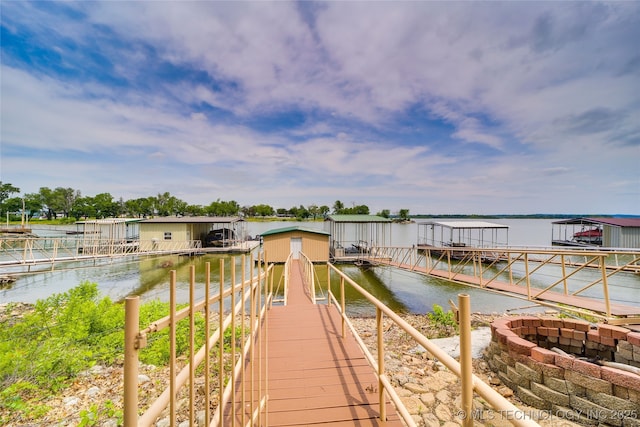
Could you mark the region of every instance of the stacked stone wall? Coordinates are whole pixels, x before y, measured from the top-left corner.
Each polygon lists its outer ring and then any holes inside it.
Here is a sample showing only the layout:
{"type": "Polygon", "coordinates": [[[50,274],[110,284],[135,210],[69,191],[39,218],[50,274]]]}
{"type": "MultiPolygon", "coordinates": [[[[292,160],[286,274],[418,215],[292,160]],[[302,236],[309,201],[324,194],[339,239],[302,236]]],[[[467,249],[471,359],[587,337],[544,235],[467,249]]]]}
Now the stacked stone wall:
{"type": "Polygon", "coordinates": [[[532,316],[505,317],[494,321],[491,326],[492,340],[484,355],[488,363],[504,383],[511,388],[524,403],[549,412],[553,415],[587,425],[640,427],[640,375],[620,369],[600,365],[583,359],[600,359],[640,367],[640,334],[618,326],[602,324],[593,327],[588,322],[574,319],[544,318],[532,316]],[[567,356],[551,350],[555,347],[571,355],[567,356]]]}

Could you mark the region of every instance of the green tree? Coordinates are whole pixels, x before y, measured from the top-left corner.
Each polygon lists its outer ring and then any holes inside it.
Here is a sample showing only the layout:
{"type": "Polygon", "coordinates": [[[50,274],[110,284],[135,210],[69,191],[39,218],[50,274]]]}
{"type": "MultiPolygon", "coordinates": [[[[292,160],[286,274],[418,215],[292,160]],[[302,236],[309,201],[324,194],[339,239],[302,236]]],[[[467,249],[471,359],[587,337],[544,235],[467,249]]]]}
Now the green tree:
{"type": "Polygon", "coordinates": [[[267,216],[273,216],[275,212],[273,208],[269,205],[264,204],[261,204],[254,206],[255,215],[264,217],[267,216]]]}
{"type": "Polygon", "coordinates": [[[75,200],[81,197],[80,191],[69,188],[58,187],[53,190],[47,187],[40,187],[39,194],[46,210],[48,219],[57,218],[58,213],[62,212],[64,216],[69,216],[75,202],[75,200]]]}
{"type": "Polygon", "coordinates": [[[147,217],[153,215],[154,211],[154,205],[155,199],[152,197],[143,198],[131,199],[124,202],[124,213],[130,216],[135,217],[147,217]]]}
{"type": "Polygon", "coordinates": [[[95,207],[93,198],[89,197],[81,197],[76,199],[70,213],[76,220],[80,220],[82,218],[86,219],[90,217],[97,217],[97,212],[95,207]]]}
{"type": "Polygon", "coordinates": [[[113,196],[109,193],[100,193],[93,197],[93,205],[96,213],[95,214],[96,218],[118,217],[119,213],[119,207],[118,203],[113,200],[113,196]]]}
{"type": "Polygon", "coordinates": [[[409,218],[409,209],[400,209],[398,213],[399,218],[403,220],[408,220],[409,218]]]}
{"type": "Polygon", "coordinates": [[[318,206],[314,204],[307,206],[307,210],[310,216],[312,216],[314,220],[320,215],[320,212],[318,206]]]}
{"type": "Polygon", "coordinates": [[[336,214],[341,214],[344,209],[344,205],[340,200],[336,200],[334,203],[333,208],[333,213],[336,214]]]}
{"type": "Polygon", "coordinates": [[[20,188],[16,187],[9,183],[4,183],[0,180],[0,207],[4,202],[11,194],[18,193],[20,192],[20,188]]]}
{"type": "Polygon", "coordinates": [[[3,205],[3,210],[4,210],[13,216],[13,214],[19,214],[22,210],[22,202],[23,204],[22,198],[18,197],[11,197],[4,200],[3,205]]]}
{"type": "Polygon", "coordinates": [[[390,210],[387,209],[383,209],[383,210],[377,213],[377,215],[385,218],[389,218],[390,216],[390,210]]]}
{"type": "Polygon", "coordinates": [[[206,208],[200,205],[188,205],[185,210],[186,214],[192,216],[202,216],[206,214],[206,208]]]}
{"type": "Polygon", "coordinates": [[[241,210],[239,204],[235,201],[222,201],[218,198],[216,201],[211,203],[206,209],[208,215],[215,216],[233,216],[237,215],[241,210]]]}
{"type": "Polygon", "coordinates": [[[24,195],[25,208],[27,211],[30,219],[41,212],[43,207],[42,199],[39,193],[30,193],[24,195]]]}
{"type": "Polygon", "coordinates": [[[44,209],[45,208],[47,219],[50,220],[58,217],[55,210],[56,204],[53,190],[47,187],[41,187],[39,190],[39,194],[40,194],[44,209]]]}
{"type": "Polygon", "coordinates": [[[76,199],[82,196],[79,190],[75,190],[71,188],[67,188],[57,187],[54,191],[55,196],[65,217],[69,217],[70,212],[76,199]]]}

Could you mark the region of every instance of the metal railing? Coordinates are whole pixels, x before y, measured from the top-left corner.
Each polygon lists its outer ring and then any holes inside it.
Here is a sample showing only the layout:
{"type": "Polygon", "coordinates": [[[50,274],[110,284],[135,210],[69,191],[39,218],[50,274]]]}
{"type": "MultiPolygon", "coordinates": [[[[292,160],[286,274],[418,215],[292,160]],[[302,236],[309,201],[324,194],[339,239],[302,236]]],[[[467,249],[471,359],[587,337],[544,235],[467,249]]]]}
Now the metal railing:
{"type": "Polygon", "coordinates": [[[286,306],[288,300],[289,280],[292,258],[293,253],[290,253],[286,260],[284,264],[282,273],[278,281],[278,284],[273,294],[274,296],[270,304],[277,303],[281,303],[286,306]],[[282,289],[282,297],[279,296],[282,289]]]}
{"type": "Polygon", "coordinates": [[[314,264],[304,253],[300,252],[300,260],[302,264],[303,282],[307,287],[308,293],[314,305],[319,301],[326,301],[327,299],[326,295],[322,292],[322,288],[320,285],[320,281],[314,264]],[[317,292],[321,292],[321,296],[317,296],[317,292]]]}
{"type": "MultiPolygon", "coordinates": [[[[171,270],[170,285],[170,314],[152,323],[143,329],[139,328],[139,297],[126,298],[125,351],[124,378],[124,426],[151,426],[168,406],[170,426],[176,425],[178,406],[178,393],[187,386],[189,422],[195,422],[195,408],[198,403],[205,408],[204,426],[260,424],[267,418],[266,375],[266,334],[268,321],[267,310],[271,301],[272,278],[273,266],[265,267],[262,260],[258,260],[257,272],[246,279],[246,256],[241,255],[241,280],[237,281],[235,256],[231,258],[230,275],[231,285],[225,288],[225,261],[220,259],[220,279],[217,293],[211,292],[210,262],[205,265],[204,299],[195,302],[195,266],[190,268],[189,303],[184,309],[176,310],[176,272],[171,270]],[[147,409],[138,407],[138,373],[139,353],[147,344],[149,337],[168,328],[169,332],[170,362],[169,385],[147,409]],[[186,366],[177,373],[177,327],[180,321],[188,322],[188,350],[186,366]],[[196,369],[204,378],[204,392],[196,397],[196,369]],[[196,329],[196,319],[204,316],[202,330],[196,329]],[[195,337],[203,337],[203,345],[196,350],[195,337]],[[245,372],[246,360],[252,360],[250,372],[245,372]],[[217,396],[217,407],[212,417],[211,410],[215,403],[217,396]],[[218,321],[214,323],[215,306],[217,306],[218,321]],[[217,384],[212,384],[212,378],[217,376],[217,384]],[[231,342],[227,348],[227,335],[231,342]],[[225,312],[225,300],[229,306],[225,312]]],[[[250,263],[253,272],[254,261],[252,255],[250,263]]]]}
{"type": "Polygon", "coordinates": [[[69,261],[79,261],[98,258],[128,256],[133,255],[148,255],[193,252],[201,249],[201,240],[179,241],[134,241],[122,239],[102,239],[62,238],[0,238],[0,266],[29,266],[41,264],[52,264],[69,261]]]}
{"type": "Polygon", "coordinates": [[[403,319],[361,287],[345,274],[334,266],[328,263],[328,280],[327,287],[329,298],[329,305],[334,304],[340,312],[342,319],[342,336],[345,337],[347,325],[362,349],[369,363],[374,369],[378,378],[378,389],[380,406],[379,411],[381,420],[386,420],[385,403],[385,391],[393,402],[400,415],[408,426],[416,426],[415,422],[404,406],[386,374],[384,365],[385,355],[383,316],[387,317],[457,376],[461,378],[463,421],[465,426],[473,426],[472,399],[473,391],[478,394],[515,426],[539,426],[536,422],[531,419],[527,413],[517,407],[471,372],[470,331],[470,307],[468,296],[462,294],[460,300],[461,358],[460,363],[428,339],[403,319]],[[377,357],[373,356],[351,323],[346,312],[345,291],[345,283],[359,293],[376,308],[377,352],[377,357]],[[339,299],[331,292],[331,272],[338,275],[340,280],[340,292],[339,299]]]}
{"type": "MultiPolygon", "coordinates": [[[[604,306],[601,312],[592,312],[586,313],[606,319],[611,323],[626,323],[640,321],[640,317],[635,316],[616,318],[612,312],[612,297],[609,282],[613,276],[619,277],[640,273],[640,250],[548,249],[495,248],[493,249],[444,247],[440,248],[375,247],[365,259],[375,264],[386,264],[472,286],[483,288],[490,288],[492,284],[504,283],[522,288],[521,298],[551,306],[560,307],[553,299],[551,294],[555,292],[568,297],[584,297],[603,302],[604,306]],[[466,279],[468,275],[474,278],[473,283],[466,279]],[[591,291],[591,295],[585,296],[587,291],[591,291]]],[[[585,314],[584,307],[571,306],[571,301],[562,302],[562,308],[585,314]]]]}

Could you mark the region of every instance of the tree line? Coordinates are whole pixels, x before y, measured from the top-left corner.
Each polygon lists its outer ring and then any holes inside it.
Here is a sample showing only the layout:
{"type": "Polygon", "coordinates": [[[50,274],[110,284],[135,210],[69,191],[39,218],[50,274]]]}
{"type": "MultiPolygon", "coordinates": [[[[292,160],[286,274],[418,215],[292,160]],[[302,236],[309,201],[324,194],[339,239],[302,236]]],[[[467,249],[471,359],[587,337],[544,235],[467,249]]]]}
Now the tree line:
{"type": "MultiPolygon", "coordinates": [[[[116,199],[109,193],[101,193],[94,196],[82,196],[80,190],[60,187],[55,188],[41,187],[37,193],[28,193],[21,196],[13,196],[20,193],[20,189],[12,184],[0,182],[0,213],[3,217],[7,215],[25,215],[29,218],[44,216],[48,219],[71,218],[78,220],[90,218],[127,217],[143,218],[157,216],[234,216],[241,215],[245,217],[292,217],[300,219],[314,219],[321,218],[329,214],[370,214],[369,207],[365,205],[346,206],[340,200],[336,200],[332,207],[324,205],[294,206],[288,209],[276,208],[266,204],[247,206],[241,206],[234,200],[228,201],[216,200],[207,205],[192,205],[166,192],[152,196],[127,200],[116,199]]],[[[409,209],[400,209],[395,215],[402,219],[409,219],[409,209]]],[[[376,214],[388,218],[392,216],[390,210],[385,209],[376,214]]]]}

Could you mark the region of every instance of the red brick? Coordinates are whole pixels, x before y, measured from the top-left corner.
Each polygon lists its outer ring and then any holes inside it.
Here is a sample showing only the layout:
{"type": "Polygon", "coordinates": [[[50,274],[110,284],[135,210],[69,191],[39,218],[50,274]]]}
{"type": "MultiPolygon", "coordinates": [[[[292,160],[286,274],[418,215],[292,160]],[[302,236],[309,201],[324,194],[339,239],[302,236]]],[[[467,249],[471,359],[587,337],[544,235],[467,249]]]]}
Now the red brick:
{"type": "Polygon", "coordinates": [[[601,367],[593,363],[588,362],[584,360],[574,359],[572,367],[573,370],[592,377],[600,379],[601,377],[601,367]]]}
{"type": "Polygon", "coordinates": [[[523,326],[534,327],[540,326],[541,324],[541,319],[537,317],[533,316],[525,316],[523,317],[522,318],[523,326]]]}
{"type": "Polygon", "coordinates": [[[511,327],[514,328],[521,327],[522,325],[522,318],[520,317],[516,317],[511,319],[511,327]]]}
{"type": "Polygon", "coordinates": [[[631,344],[636,346],[640,346],[640,332],[629,332],[627,335],[627,341],[631,344]]]}
{"type": "Polygon", "coordinates": [[[497,319],[492,322],[491,327],[497,329],[511,329],[511,320],[510,320],[506,318],[499,318],[501,319],[497,319]]]}
{"type": "Polygon", "coordinates": [[[507,344],[508,338],[513,337],[517,337],[517,336],[514,332],[509,329],[497,329],[496,331],[497,339],[498,337],[498,342],[502,344],[507,344]]]}
{"type": "Polygon", "coordinates": [[[589,322],[581,320],[574,320],[575,324],[575,329],[579,331],[585,332],[589,332],[587,331],[591,330],[591,326],[589,322]]]}
{"type": "Polygon", "coordinates": [[[547,336],[554,337],[558,337],[560,336],[560,332],[559,328],[549,328],[548,333],[549,331],[549,335],[547,336]]]}
{"type": "Polygon", "coordinates": [[[531,358],[537,362],[541,362],[545,364],[551,364],[555,363],[555,355],[558,353],[539,347],[531,348],[531,358]]]}
{"type": "Polygon", "coordinates": [[[563,328],[561,328],[560,331],[560,336],[565,338],[569,338],[572,339],[573,337],[573,329],[563,328]]]}
{"type": "Polygon", "coordinates": [[[575,340],[582,341],[586,339],[586,332],[575,330],[573,332],[573,339],[575,340]]]}
{"type": "Polygon", "coordinates": [[[607,367],[606,365],[601,368],[601,378],[613,384],[637,391],[640,391],[640,376],[636,374],[629,372],[617,369],[607,367]]]}
{"type": "Polygon", "coordinates": [[[527,356],[531,355],[531,349],[537,346],[533,343],[521,338],[517,337],[509,337],[507,343],[510,351],[527,356]]]}
{"type": "Polygon", "coordinates": [[[563,328],[571,329],[575,329],[575,321],[571,319],[563,319],[563,328]]]}
{"type": "Polygon", "coordinates": [[[596,330],[589,330],[587,333],[587,340],[598,343],[600,343],[600,335],[598,331],[596,330]]]}
{"type": "Polygon", "coordinates": [[[549,328],[544,326],[538,326],[536,329],[536,334],[542,336],[548,336],[548,332],[549,328]]]}
{"type": "Polygon", "coordinates": [[[552,318],[543,318],[541,320],[542,322],[542,326],[549,327],[554,327],[554,319],[552,318]]]}
{"type": "Polygon", "coordinates": [[[601,336],[611,337],[615,339],[626,339],[626,335],[630,332],[628,329],[614,325],[603,324],[599,324],[598,327],[601,336]]]}
{"type": "Polygon", "coordinates": [[[597,325],[597,329],[600,334],[601,337],[611,337],[612,332],[611,329],[606,328],[607,325],[605,324],[600,323],[598,324],[597,325]]]}
{"type": "Polygon", "coordinates": [[[600,335],[600,342],[601,344],[613,347],[617,346],[616,345],[616,341],[614,338],[600,335]]]}
{"type": "Polygon", "coordinates": [[[564,369],[572,369],[573,363],[574,358],[573,358],[559,354],[555,354],[555,365],[564,369]]]}

